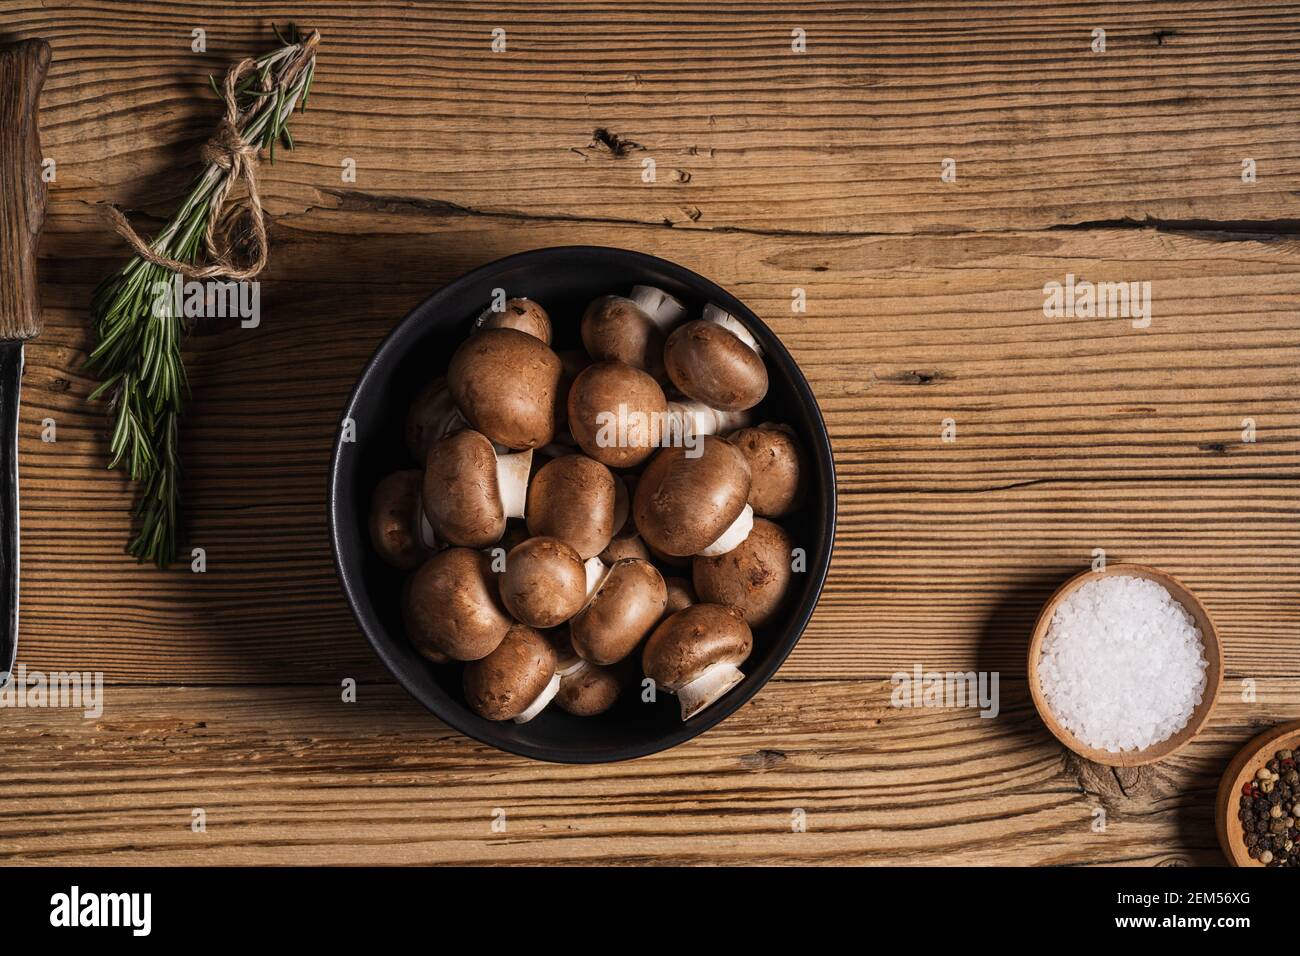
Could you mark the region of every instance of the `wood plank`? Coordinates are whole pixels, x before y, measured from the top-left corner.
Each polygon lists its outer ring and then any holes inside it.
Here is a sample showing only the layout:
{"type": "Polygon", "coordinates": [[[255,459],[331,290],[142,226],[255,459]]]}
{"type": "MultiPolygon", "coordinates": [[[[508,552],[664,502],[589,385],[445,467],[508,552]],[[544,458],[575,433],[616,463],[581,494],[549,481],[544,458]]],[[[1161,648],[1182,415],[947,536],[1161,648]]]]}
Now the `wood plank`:
{"type": "Polygon", "coordinates": [[[1117,773],[1069,758],[1049,736],[1015,681],[1002,684],[1002,713],[986,720],[973,710],[890,708],[888,683],[777,681],[717,729],[663,755],[593,768],[544,765],[489,750],[445,729],[394,688],[362,686],[357,704],[340,704],[333,688],[110,688],[103,717],[93,722],[66,710],[12,710],[2,714],[0,738],[14,768],[0,780],[0,859],[7,863],[107,864],[549,863],[1084,864],[1220,864],[1212,820],[1215,785],[1233,753],[1263,725],[1286,716],[1300,692],[1300,682],[1262,681],[1256,705],[1225,695],[1209,728],[1186,751],[1154,767],[1117,773]],[[206,833],[190,830],[195,807],[206,813],[206,833]],[[505,810],[506,832],[491,831],[495,810],[505,810]],[[804,811],[807,832],[792,831],[794,810],[804,811]],[[1105,811],[1105,833],[1092,831],[1098,808],[1105,811]]]}
{"type": "Polygon", "coordinates": [[[311,111],[293,125],[299,150],[280,159],[264,191],[270,208],[283,213],[329,203],[345,156],[358,164],[358,187],[373,193],[434,199],[477,210],[604,222],[669,223],[688,229],[899,233],[1003,230],[1120,219],[1260,221],[1282,229],[1300,217],[1300,92],[1294,52],[1300,42],[1300,6],[1294,3],[1128,3],[1094,10],[1039,1],[973,8],[954,0],[928,5],[576,2],[560,10],[540,2],[339,5],[120,3],[8,0],[1,6],[6,33],[49,36],[56,52],[42,119],[47,152],[60,163],[52,198],[143,204],[181,193],[191,172],[177,163],[195,155],[217,114],[204,77],[269,44],[268,22],[289,17],[322,30],[321,65],[311,111]],[[592,143],[598,128],[637,145],[617,154],[592,143]],[[193,28],[207,30],[207,53],[190,52],[193,28]],[[944,157],[958,161],[957,182],[939,179],[944,157]],[[506,29],[507,51],[492,53],[492,29],[506,29]],[[1256,160],[1258,182],[1242,183],[1242,161],[1256,160]],[[642,183],[642,159],[657,161],[656,182],[642,183]],[[807,32],[807,53],[791,52],[794,29],[807,32]],[[1106,29],[1106,53],[1091,51],[1096,28],[1106,29]]]}
{"type": "Polygon", "coordinates": [[[56,204],[42,264],[48,331],[30,347],[23,408],[24,654],[43,665],[106,670],[111,680],[181,682],[383,679],[337,592],[324,524],[324,480],[337,417],[354,376],[380,337],[428,291],[474,265],[523,248],[595,240],[671,256],[734,289],[779,331],[811,379],[828,417],[842,491],[839,548],[823,605],[784,674],[807,678],[884,676],[913,661],[912,642],[922,638],[934,666],[970,666],[981,657],[1006,670],[1016,669],[1033,614],[1054,583],[1090,561],[1093,547],[1180,573],[1212,605],[1228,642],[1230,675],[1298,676],[1295,476],[1300,474],[1300,328],[1293,311],[1300,284],[1294,241],[1238,241],[1133,230],[837,241],[772,236],[737,245],[726,237],[624,226],[589,234],[566,225],[433,214],[426,208],[316,213],[280,221],[258,330],[222,323],[200,327],[189,343],[195,402],[186,429],[195,542],[208,550],[209,572],[159,574],[121,557],[130,499],[119,474],[105,472],[103,413],[84,401],[94,384],[79,369],[87,344],[84,308],[92,283],[115,259],[81,205],[56,204]],[[1121,320],[1045,319],[1041,285],[1068,272],[1118,278],[1135,263],[1155,279],[1156,315],[1148,331],[1121,320]],[[789,289],[797,283],[809,291],[809,314],[789,313],[789,289]],[[46,416],[59,423],[56,445],[39,439],[46,416]],[[957,442],[939,440],[944,417],[958,420],[957,442]],[[1245,416],[1257,422],[1258,442],[1240,441],[1245,416]]]}

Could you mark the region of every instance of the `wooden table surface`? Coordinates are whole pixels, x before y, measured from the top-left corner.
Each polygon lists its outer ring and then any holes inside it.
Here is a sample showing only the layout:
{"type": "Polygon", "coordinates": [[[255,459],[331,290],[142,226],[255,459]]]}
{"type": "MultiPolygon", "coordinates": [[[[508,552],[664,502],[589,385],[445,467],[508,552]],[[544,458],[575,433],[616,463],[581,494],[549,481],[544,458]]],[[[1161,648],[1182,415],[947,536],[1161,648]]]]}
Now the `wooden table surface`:
{"type": "Polygon", "coordinates": [[[23,608],[20,659],[30,670],[103,671],[106,703],[98,719],[70,709],[0,709],[0,861],[8,863],[697,863],[1220,864],[1211,812],[1217,777],[1246,738],[1300,710],[1300,3],[961,4],[564,2],[259,4],[0,0],[0,39],[48,37],[55,57],[41,105],[44,154],[56,162],[40,264],[46,331],[29,349],[21,422],[23,608]],[[432,719],[389,678],[354,625],[335,578],[324,519],[326,466],[344,397],[378,340],[428,292],[473,267],[519,250],[577,242],[630,247],[677,261],[729,287],[779,333],[811,381],[831,430],[841,494],[836,556],[817,615],[777,679],[719,728],[669,752],[624,764],[573,768],[528,762],[473,743],[432,719]],[[123,554],[132,490],[106,466],[105,409],[86,401],[89,292],[127,255],[97,208],[111,201],[152,230],[179,200],[218,112],[206,76],[272,44],[271,23],[292,18],[323,33],[311,109],[291,123],[298,148],[260,169],[273,249],[256,330],[221,321],[197,327],[187,346],[195,399],[186,426],[187,502],[208,570],[141,568],[123,554]],[[1037,721],[1023,683],[1028,632],[1040,602],[1099,549],[1182,576],[1218,618],[1228,657],[1222,698],[1209,728],[1182,754],[1153,767],[1117,772],[1071,759],[1037,721]],[[928,670],[997,670],[1003,712],[890,707],[890,675],[919,663],[928,670]],[[1044,285],[1067,277],[1152,283],[1152,322],[1044,317],[1044,285]],[[347,678],[359,682],[355,704],[340,699],[347,678]]]}

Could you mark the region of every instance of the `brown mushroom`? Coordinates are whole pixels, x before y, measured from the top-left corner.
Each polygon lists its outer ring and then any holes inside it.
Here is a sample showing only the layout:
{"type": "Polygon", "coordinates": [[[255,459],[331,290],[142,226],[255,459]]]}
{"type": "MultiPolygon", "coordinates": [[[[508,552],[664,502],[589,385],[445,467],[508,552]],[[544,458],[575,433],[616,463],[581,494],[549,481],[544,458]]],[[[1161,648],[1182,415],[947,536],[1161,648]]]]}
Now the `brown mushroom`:
{"type": "Polygon", "coordinates": [[[568,422],[574,438],[585,453],[597,461],[612,468],[626,468],[638,466],[653,453],[661,420],[666,410],[666,399],[660,385],[647,373],[621,362],[597,362],[584,369],[575,379],[568,396],[568,422]]]}
{"type": "Polygon", "coordinates": [[[663,577],[648,561],[632,558],[619,561],[611,567],[584,608],[570,620],[570,638],[575,651],[588,662],[605,665],[615,663],[630,654],[662,616],[667,598],[663,577]]]}
{"type": "Polygon", "coordinates": [[[403,616],[409,638],[420,652],[436,662],[441,655],[462,661],[479,659],[491,653],[501,641],[511,624],[499,602],[496,577],[490,570],[490,559],[485,553],[461,547],[452,547],[433,555],[413,574],[405,593],[403,616]]]}
{"type": "Polygon", "coordinates": [[[701,711],[742,681],[744,677],[738,666],[748,658],[752,648],[752,634],[739,608],[706,603],[692,605],[665,618],[653,631],[642,652],[643,671],[660,688],[678,696],[683,721],[701,711]]]}
{"type": "Polygon", "coordinates": [[[414,459],[423,464],[429,447],[438,440],[467,426],[465,419],[457,409],[443,378],[437,378],[419,392],[409,408],[405,426],[405,438],[408,450],[414,459]]]}
{"type": "Polygon", "coordinates": [[[801,505],[804,494],[804,457],[800,446],[790,429],[783,425],[766,423],[757,427],[743,428],[727,436],[727,440],[740,449],[750,466],[752,477],[751,488],[748,501],[756,514],[766,517],[781,517],[793,512],[801,505]]]}
{"type": "Polygon", "coordinates": [[[685,395],[715,409],[738,411],[753,407],[766,395],[768,384],[767,370],[756,343],[740,323],[719,310],[730,322],[706,319],[689,322],[677,328],[666,341],[664,359],[667,373],[673,384],[685,395]]]}
{"type": "Polygon", "coordinates": [[[647,561],[651,560],[652,556],[642,539],[635,532],[631,534],[613,538],[605,549],[599,556],[603,563],[610,565],[620,560],[634,558],[647,561]]]}
{"type": "Polygon", "coordinates": [[[695,589],[702,601],[739,607],[751,628],[760,627],[769,621],[779,608],[790,587],[793,577],[791,566],[792,540],[782,527],[764,518],[756,518],[747,539],[733,550],[716,557],[695,556],[693,566],[693,580],[695,589]]]}
{"type": "Polygon", "coordinates": [[[372,495],[369,532],[372,545],[382,560],[393,567],[408,570],[416,568],[437,545],[433,532],[424,514],[421,499],[421,475],[418,469],[405,469],[390,474],[380,481],[372,495]]]}
{"type": "Polygon", "coordinates": [[[667,448],[660,451],[639,478],[633,502],[633,514],[637,529],[648,546],[669,555],[680,556],[698,554],[747,530],[745,519],[750,482],[749,467],[738,448],[715,436],[703,436],[693,456],[686,448],[667,448]]]}
{"type": "Polygon", "coordinates": [[[562,369],[560,360],[548,346],[533,336],[512,328],[490,328],[468,337],[453,354],[447,373],[448,386],[456,405],[470,425],[494,442],[513,449],[537,448],[548,444],[554,435],[556,418],[555,408],[562,369]]]}
{"type": "Polygon", "coordinates": [[[533,537],[511,550],[506,559],[506,567],[500,586],[502,601],[515,618],[534,627],[549,628],[567,621],[583,607],[588,597],[587,572],[582,559],[574,549],[559,539],[551,537],[533,537]]]}
{"type": "Polygon", "coordinates": [[[645,313],[631,300],[621,296],[608,295],[598,298],[589,304],[581,320],[581,337],[588,354],[596,361],[618,361],[647,372],[657,378],[662,378],[664,335],[645,313]]]}
{"type": "Polygon", "coordinates": [[[464,693],[470,708],[485,719],[497,721],[510,720],[520,724],[531,720],[555,697],[560,685],[560,676],[555,671],[556,655],[551,644],[536,630],[526,625],[516,623],[510,627],[504,638],[490,655],[466,665],[463,676],[464,693]]]}
{"type": "Polygon", "coordinates": [[[572,672],[560,676],[559,690],[555,699],[556,704],[565,711],[576,716],[596,716],[609,710],[619,697],[623,682],[617,669],[583,662],[572,672]]]}
{"type": "Polygon", "coordinates": [[[537,472],[528,489],[527,518],[528,529],[532,534],[558,538],[573,547],[584,560],[599,554],[609,545],[615,526],[615,510],[618,483],[607,467],[582,454],[569,454],[550,460],[537,472]]]}
{"type": "Polygon", "coordinates": [[[429,450],[423,482],[424,510],[437,537],[452,544],[478,548],[490,546],[500,540],[505,530],[507,518],[524,516],[529,469],[533,454],[531,450],[515,454],[498,455],[488,437],[468,427],[438,441],[429,450]]]}
{"type": "Polygon", "coordinates": [[[665,615],[674,613],[698,602],[696,594],[690,581],[685,578],[667,575],[664,579],[666,588],[667,600],[665,611],[665,615]]]}
{"type": "Polygon", "coordinates": [[[609,295],[600,297],[589,304],[581,320],[581,338],[588,353],[595,361],[619,361],[648,372],[657,379],[663,378],[663,350],[665,333],[685,314],[685,308],[675,298],[656,288],[639,286],[634,288],[631,297],[609,295]]]}
{"type": "Polygon", "coordinates": [[[541,305],[531,299],[519,297],[506,300],[502,309],[498,311],[490,307],[482,312],[474,324],[475,331],[494,328],[511,328],[531,335],[547,345],[551,343],[552,327],[548,313],[541,305]]]}

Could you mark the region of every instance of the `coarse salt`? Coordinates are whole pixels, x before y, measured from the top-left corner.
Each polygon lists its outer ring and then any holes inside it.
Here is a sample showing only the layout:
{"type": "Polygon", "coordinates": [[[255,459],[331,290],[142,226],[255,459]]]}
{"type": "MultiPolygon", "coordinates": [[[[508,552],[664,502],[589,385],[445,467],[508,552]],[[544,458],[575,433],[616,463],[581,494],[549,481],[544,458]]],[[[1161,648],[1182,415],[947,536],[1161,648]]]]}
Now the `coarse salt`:
{"type": "Polygon", "coordinates": [[[1112,575],[1086,581],[1058,604],[1043,640],[1038,670],[1040,690],[1052,714],[1077,738],[1093,748],[1114,752],[1141,750],[1167,739],[1185,726],[1202,699],[1207,683],[1207,664],[1200,630],[1189,613],[1160,583],[1132,576],[1112,575]]]}

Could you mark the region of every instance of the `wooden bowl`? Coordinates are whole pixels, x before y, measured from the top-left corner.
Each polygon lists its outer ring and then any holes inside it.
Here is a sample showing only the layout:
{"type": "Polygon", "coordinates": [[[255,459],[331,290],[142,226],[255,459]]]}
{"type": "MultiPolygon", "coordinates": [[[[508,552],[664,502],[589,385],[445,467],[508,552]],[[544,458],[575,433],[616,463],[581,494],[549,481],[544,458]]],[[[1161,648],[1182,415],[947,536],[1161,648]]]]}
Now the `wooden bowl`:
{"type": "Polygon", "coordinates": [[[1253,738],[1234,758],[1221,779],[1216,800],[1216,827],[1220,845],[1225,855],[1234,866],[1264,868],[1264,864],[1250,857],[1243,842],[1243,826],[1237,814],[1242,786],[1280,749],[1295,749],[1300,747],[1300,719],[1277,726],[1253,738]]]}
{"type": "Polygon", "coordinates": [[[1044,605],[1036,621],[1029,648],[1028,681],[1033,702],[1042,720],[1057,739],[1073,752],[1091,761],[1108,766],[1131,767],[1152,763],[1173,754],[1192,740],[1208,720],[1219,692],[1223,673],[1223,652],[1214,622],[1206,609],[1189,589],[1173,576],[1157,569],[1137,564],[1111,564],[1101,571],[1086,571],[1076,575],[1062,584],[1044,605]],[[1192,616],[1201,632],[1207,664],[1207,685],[1201,701],[1184,727],[1176,734],[1143,750],[1114,753],[1089,746],[1077,738],[1059,722],[1048,706],[1040,688],[1038,670],[1042,644],[1058,604],[1083,584],[1098,577],[1115,575],[1130,576],[1154,581],[1163,586],[1192,616]]]}

